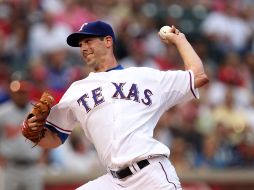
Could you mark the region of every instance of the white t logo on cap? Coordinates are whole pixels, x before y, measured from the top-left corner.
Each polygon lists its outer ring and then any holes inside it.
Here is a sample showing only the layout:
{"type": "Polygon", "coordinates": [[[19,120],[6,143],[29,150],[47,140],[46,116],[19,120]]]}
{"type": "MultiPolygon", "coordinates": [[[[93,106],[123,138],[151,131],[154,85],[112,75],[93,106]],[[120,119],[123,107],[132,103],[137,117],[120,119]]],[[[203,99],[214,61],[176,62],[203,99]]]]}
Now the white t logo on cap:
{"type": "Polygon", "coordinates": [[[82,31],[83,27],[87,25],[88,25],[88,23],[84,23],[80,28],[79,31],[82,31]]]}

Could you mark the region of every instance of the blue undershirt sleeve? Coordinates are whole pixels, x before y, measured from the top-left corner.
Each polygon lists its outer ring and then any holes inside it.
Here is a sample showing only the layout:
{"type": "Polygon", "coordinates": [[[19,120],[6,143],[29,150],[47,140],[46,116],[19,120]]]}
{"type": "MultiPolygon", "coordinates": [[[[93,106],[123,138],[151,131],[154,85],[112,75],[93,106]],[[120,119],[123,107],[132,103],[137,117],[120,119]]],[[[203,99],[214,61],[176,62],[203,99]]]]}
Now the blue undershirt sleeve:
{"type": "Polygon", "coordinates": [[[52,132],[57,133],[58,136],[62,142],[62,145],[68,137],[69,135],[65,133],[63,133],[59,131],[54,127],[48,124],[45,124],[45,127],[52,131],[52,132]]]}

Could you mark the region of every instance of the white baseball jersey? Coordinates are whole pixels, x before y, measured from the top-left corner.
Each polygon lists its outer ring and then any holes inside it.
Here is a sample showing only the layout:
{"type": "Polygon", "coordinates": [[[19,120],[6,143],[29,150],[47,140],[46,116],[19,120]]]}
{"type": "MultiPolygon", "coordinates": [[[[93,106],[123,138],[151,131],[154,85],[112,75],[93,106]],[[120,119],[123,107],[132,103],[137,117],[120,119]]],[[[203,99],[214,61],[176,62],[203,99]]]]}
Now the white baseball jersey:
{"type": "Polygon", "coordinates": [[[163,113],[171,107],[175,105],[199,96],[198,91],[194,89],[194,77],[192,71],[161,71],[149,68],[139,67],[132,67],[127,69],[123,69],[119,66],[107,72],[91,73],[85,79],[74,82],[66,92],[58,104],[53,107],[47,121],[47,127],[57,132],[63,142],[73,129],[75,122],[78,122],[82,127],[88,139],[94,144],[101,162],[108,168],[117,169],[127,166],[138,160],[146,158],[152,155],[164,155],[169,156],[169,148],[153,138],[153,131],[159,119],[163,113]]]}

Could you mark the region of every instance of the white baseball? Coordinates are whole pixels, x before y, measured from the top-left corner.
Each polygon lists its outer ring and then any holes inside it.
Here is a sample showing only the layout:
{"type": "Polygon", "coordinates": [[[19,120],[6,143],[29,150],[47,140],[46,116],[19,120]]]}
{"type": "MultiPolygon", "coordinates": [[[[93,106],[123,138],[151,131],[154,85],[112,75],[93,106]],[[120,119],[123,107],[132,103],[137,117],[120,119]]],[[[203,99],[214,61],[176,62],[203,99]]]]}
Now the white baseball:
{"type": "Polygon", "coordinates": [[[170,31],[171,27],[169,26],[165,26],[161,27],[161,28],[159,32],[162,37],[165,37],[168,33],[169,35],[170,31]]]}

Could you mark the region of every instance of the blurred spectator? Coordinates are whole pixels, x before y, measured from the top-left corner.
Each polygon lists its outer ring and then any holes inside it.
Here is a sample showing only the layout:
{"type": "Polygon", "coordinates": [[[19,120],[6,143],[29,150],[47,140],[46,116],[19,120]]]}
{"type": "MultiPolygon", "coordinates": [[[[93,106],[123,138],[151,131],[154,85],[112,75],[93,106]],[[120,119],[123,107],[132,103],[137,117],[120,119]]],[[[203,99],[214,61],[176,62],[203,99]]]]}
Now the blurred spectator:
{"type": "Polygon", "coordinates": [[[144,40],[141,36],[140,38],[135,38],[130,41],[132,42],[129,42],[128,47],[129,56],[128,56],[118,62],[125,68],[132,67],[142,67],[159,68],[154,59],[148,56],[146,51],[145,48],[144,40]]]}
{"type": "MultiPolygon", "coordinates": [[[[252,97],[249,105],[247,106],[249,107],[241,108],[241,112],[244,112],[246,115],[248,123],[248,125],[250,128],[250,132],[253,133],[254,133],[254,116],[253,118],[254,112],[254,96],[252,93],[252,97]]],[[[253,141],[252,143],[254,143],[253,141]]]]}
{"type": "Polygon", "coordinates": [[[249,78],[250,76],[248,83],[249,81],[249,88],[253,95],[254,91],[254,52],[250,52],[246,54],[243,59],[245,64],[246,64],[247,68],[250,73],[249,74],[249,78]]]}
{"type": "Polygon", "coordinates": [[[218,67],[217,71],[214,76],[213,80],[209,86],[207,95],[208,99],[208,102],[214,105],[223,104],[226,92],[228,87],[232,87],[233,95],[237,107],[246,107],[250,104],[251,98],[251,84],[252,86],[251,77],[251,72],[246,63],[244,63],[239,55],[234,52],[229,52],[231,53],[226,54],[225,58],[221,61],[222,63],[220,67],[218,67]]]}
{"type": "Polygon", "coordinates": [[[171,148],[170,159],[172,163],[175,167],[178,172],[180,171],[184,171],[189,170],[193,168],[193,154],[192,149],[186,141],[181,137],[175,137],[172,141],[171,148]]]}
{"type": "Polygon", "coordinates": [[[250,168],[250,167],[253,168],[254,166],[254,149],[253,140],[252,138],[254,133],[253,132],[247,132],[247,130],[245,134],[246,136],[242,140],[236,147],[235,153],[236,151],[238,158],[239,156],[239,161],[237,165],[235,165],[239,167],[250,168]]]}
{"type": "Polygon", "coordinates": [[[62,10],[63,12],[64,6],[64,1],[60,0],[44,0],[42,1],[38,1],[40,6],[42,7],[42,9],[53,14],[57,14],[61,12],[62,10]]]}
{"type": "MultiPolygon", "coordinates": [[[[205,99],[202,103],[200,103],[198,112],[197,125],[197,129],[203,136],[210,135],[208,134],[213,133],[215,124],[214,119],[212,113],[213,110],[215,106],[214,105],[210,103],[205,99]]],[[[204,95],[206,95],[205,93],[204,95]]]]}
{"type": "MultiPolygon", "coordinates": [[[[131,11],[131,7],[129,6],[129,2],[126,0],[113,0],[111,2],[113,6],[107,8],[111,11],[110,12],[106,17],[106,20],[110,22],[114,28],[119,29],[122,31],[116,31],[116,35],[118,36],[120,35],[124,37],[123,35],[127,32],[128,34],[128,30],[127,29],[125,30],[121,30],[123,26],[126,27],[127,22],[129,22],[128,26],[129,25],[130,25],[133,19],[133,12],[131,11]]],[[[109,0],[108,2],[110,2],[109,0]]],[[[117,43],[116,44],[117,46],[117,43]]]]}
{"type": "Polygon", "coordinates": [[[11,72],[11,68],[10,65],[7,64],[5,59],[0,57],[0,104],[8,100],[9,98],[9,84],[11,72]]]}
{"type": "Polygon", "coordinates": [[[116,43],[115,52],[118,59],[120,60],[128,56],[128,50],[127,45],[130,40],[131,40],[132,36],[129,32],[128,28],[130,27],[130,21],[127,19],[123,19],[121,23],[119,23],[119,25],[116,29],[116,35],[117,33],[116,39],[116,43]]]}
{"type": "Polygon", "coordinates": [[[87,8],[83,7],[75,0],[63,0],[63,9],[55,14],[55,16],[56,22],[60,22],[66,24],[67,24],[71,27],[72,31],[77,31],[79,30],[81,25],[85,22],[89,22],[94,21],[97,17],[91,12],[87,8]]]}
{"type": "Polygon", "coordinates": [[[59,45],[60,46],[52,47],[46,51],[45,56],[45,66],[46,66],[48,70],[46,79],[48,87],[59,94],[61,97],[65,91],[69,86],[76,78],[75,74],[76,74],[74,66],[71,66],[68,57],[68,50],[64,48],[59,45]]]}
{"type": "Polygon", "coordinates": [[[43,12],[43,20],[40,22],[35,24],[31,27],[30,32],[29,41],[31,49],[31,56],[34,57],[43,55],[44,53],[49,51],[53,48],[56,47],[67,48],[66,40],[67,36],[72,32],[71,28],[66,24],[60,23],[56,23],[54,18],[54,14],[50,12],[43,12]]]}
{"type": "Polygon", "coordinates": [[[243,65],[241,62],[240,56],[237,53],[233,52],[229,52],[225,57],[223,61],[221,62],[223,63],[221,66],[218,70],[218,79],[223,82],[230,85],[237,86],[245,87],[247,85],[248,77],[247,79],[248,75],[244,69],[243,65]]]}
{"type": "MultiPolygon", "coordinates": [[[[4,189],[4,169],[3,171],[2,167],[0,167],[0,189],[4,189]]],[[[0,163],[0,165],[1,165],[1,164],[0,163]]]]}
{"type": "Polygon", "coordinates": [[[10,84],[10,95],[11,99],[7,102],[1,105],[0,108],[0,153],[1,167],[3,167],[5,175],[5,181],[4,190],[17,190],[21,189],[28,190],[32,189],[37,190],[43,190],[43,182],[41,170],[39,164],[41,160],[43,152],[41,148],[37,147],[33,149],[31,148],[35,145],[30,142],[26,140],[21,133],[21,125],[25,116],[26,116],[31,109],[31,104],[28,97],[30,85],[27,81],[23,81],[13,80],[10,84]]]}
{"type": "Polygon", "coordinates": [[[209,47],[209,43],[208,39],[203,36],[204,35],[198,34],[194,34],[196,35],[191,35],[187,36],[190,40],[190,42],[201,59],[203,61],[206,71],[209,72],[209,76],[212,78],[216,76],[216,74],[218,67],[217,63],[210,57],[210,55],[209,51],[210,51],[209,47]]]}
{"type": "Polygon", "coordinates": [[[170,70],[174,70],[178,69],[182,67],[181,63],[182,63],[179,57],[178,52],[176,52],[175,48],[172,47],[172,46],[168,46],[166,50],[162,50],[162,52],[154,57],[154,59],[160,70],[164,70],[165,71],[170,70]]]}
{"type": "Polygon", "coordinates": [[[232,152],[231,151],[224,148],[220,143],[220,139],[214,134],[209,134],[211,135],[207,135],[203,143],[202,152],[198,153],[196,157],[195,158],[195,167],[203,169],[215,168],[220,169],[228,167],[231,163],[232,156],[232,152]]]}
{"type": "MultiPolygon", "coordinates": [[[[103,18],[104,20],[108,20],[112,18],[113,17],[118,17],[118,15],[113,13],[116,13],[114,10],[111,14],[111,10],[115,8],[117,8],[117,6],[119,3],[119,1],[117,0],[110,0],[106,1],[102,0],[89,0],[89,3],[83,1],[83,5],[89,10],[93,12],[94,16],[95,14],[97,18],[103,18]]],[[[128,2],[127,9],[129,8],[130,2],[128,2]]],[[[127,15],[130,16],[132,15],[127,15]]],[[[111,24],[110,21],[109,23],[111,24]]],[[[126,0],[122,0],[124,1],[126,0]]]]}
{"type": "Polygon", "coordinates": [[[55,99],[56,102],[58,102],[62,96],[62,92],[57,91],[51,88],[50,87],[48,83],[49,82],[47,79],[49,72],[49,70],[46,65],[45,60],[43,57],[36,57],[38,58],[33,58],[29,64],[29,69],[28,67],[29,75],[29,79],[31,82],[31,87],[29,95],[29,98],[35,102],[39,100],[44,91],[47,91],[51,93],[55,99]]]}
{"type": "Polygon", "coordinates": [[[184,1],[180,1],[176,3],[173,3],[169,4],[169,12],[170,16],[175,17],[177,23],[181,31],[187,35],[195,35],[200,32],[199,31],[200,25],[205,18],[206,18],[208,11],[206,7],[202,4],[197,4],[192,0],[188,0],[184,1]]]}
{"type": "Polygon", "coordinates": [[[83,173],[89,173],[94,170],[98,171],[102,170],[102,167],[99,160],[98,159],[97,154],[94,148],[90,143],[85,137],[82,131],[78,126],[72,134],[71,133],[70,139],[67,140],[64,145],[55,149],[51,151],[50,156],[50,165],[57,170],[62,171],[73,171],[83,173]]]}
{"type": "Polygon", "coordinates": [[[215,60],[219,60],[221,58],[227,53],[231,51],[235,51],[242,54],[242,53],[246,52],[248,47],[248,43],[251,38],[252,32],[250,27],[246,21],[240,16],[240,12],[237,10],[235,4],[228,0],[223,1],[224,8],[220,11],[216,10],[212,10],[209,14],[203,21],[201,28],[203,33],[211,42],[211,47],[213,52],[211,52],[212,56],[215,60]]]}
{"type": "MultiPolygon", "coordinates": [[[[12,12],[12,8],[10,3],[6,2],[0,2],[0,37],[1,41],[3,41],[7,38],[11,31],[11,26],[10,19],[12,12]]],[[[1,48],[0,48],[1,50],[3,49],[1,48]]],[[[2,47],[2,44],[1,45],[2,47]]]]}
{"type": "Polygon", "coordinates": [[[231,144],[234,145],[240,142],[243,137],[245,131],[247,126],[247,116],[240,110],[235,106],[235,100],[233,96],[233,92],[232,88],[228,88],[226,92],[225,99],[223,103],[223,104],[217,106],[213,111],[213,116],[215,123],[215,125],[221,124],[226,128],[228,132],[230,137],[229,139],[231,144]]]}
{"type": "Polygon", "coordinates": [[[178,114],[180,114],[180,118],[181,118],[180,122],[178,123],[178,127],[171,128],[172,135],[175,137],[180,137],[184,139],[188,144],[192,151],[197,152],[201,152],[203,139],[203,136],[198,130],[197,124],[198,120],[198,112],[199,106],[197,102],[195,101],[191,101],[178,106],[178,114]]]}
{"type": "Polygon", "coordinates": [[[6,43],[5,48],[5,53],[8,58],[9,65],[10,63],[11,65],[12,71],[21,70],[26,70],[28,66],[27,65],[28,62],[30,58],[30,53],[31,49],[30,49],[28,40],[29,32],[29,24],[25,21],[19,21],[14,25],[12,27],[12,32],[9,37],[8,39],[8,43],[6,43]]]}
{"type": "Polygon", "coordinates": [[[38,57],[31,59],[28,70],[30,74],[29,79],[31,82],[30,98],[35,101],[39,100],[43,92],[47,90],[51,92],[52,94],[52,90],[50,89],[49,88],[47,81],[48,69],[43,58],[44,57],[38,57]]]}

